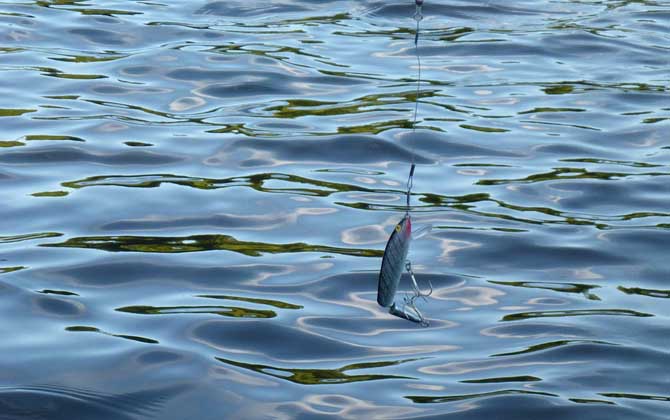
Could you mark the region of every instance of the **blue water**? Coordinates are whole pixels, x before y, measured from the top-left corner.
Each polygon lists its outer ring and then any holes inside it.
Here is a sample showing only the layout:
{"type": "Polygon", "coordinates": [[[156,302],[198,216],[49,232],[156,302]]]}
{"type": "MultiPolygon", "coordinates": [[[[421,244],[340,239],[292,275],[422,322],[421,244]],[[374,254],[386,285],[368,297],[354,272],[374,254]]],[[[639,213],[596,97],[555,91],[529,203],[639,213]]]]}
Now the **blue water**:
{"type": "Polygon", "coordinates": [[[299,0],[200,2],[1,0],[0,15],[0,419],[444,418],[463,419],[668,419],[670,397],[670,1],[425,1],[420,44],[423,74],[416,134],[411,129],[416,77],[413,1],[299,0]],[[419,306],[431,323],[428,329],[390,315],[376,304],[377,276],[386,239],[403,214],[405,181],[413,152],[418,164],[411,203],[414,225],[434,225],[430,234],[413,242],[409,256],[422,286],[431,280],[436,292],[419,306]]]}

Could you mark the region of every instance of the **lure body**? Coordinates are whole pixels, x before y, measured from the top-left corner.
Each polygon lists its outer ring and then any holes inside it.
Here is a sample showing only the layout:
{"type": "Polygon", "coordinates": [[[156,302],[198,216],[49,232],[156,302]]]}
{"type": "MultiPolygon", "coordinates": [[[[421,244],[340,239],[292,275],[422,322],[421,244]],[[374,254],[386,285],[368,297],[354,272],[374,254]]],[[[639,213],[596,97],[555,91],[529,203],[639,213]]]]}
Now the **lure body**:
{"type": "Polygon", "coordinates": [[[388,241],[383,256],[382,263],[379,275],[377,303],[383,307],[388,307],[393,304],[400,279],[405,268],[407,256],[411,239],[411,220],[410,216],[407,212],[402,220],[397,224],[388,241]]]}

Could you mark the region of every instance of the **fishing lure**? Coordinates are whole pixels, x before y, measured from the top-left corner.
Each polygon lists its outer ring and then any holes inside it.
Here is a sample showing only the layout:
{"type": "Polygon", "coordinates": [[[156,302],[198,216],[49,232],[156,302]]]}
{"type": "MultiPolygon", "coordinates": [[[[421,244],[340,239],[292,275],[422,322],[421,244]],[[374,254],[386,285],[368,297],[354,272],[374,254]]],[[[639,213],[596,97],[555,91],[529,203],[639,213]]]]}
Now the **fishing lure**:
{"type": "Polygon", "coordinates": [[[388,307],[393,304],[398,285],[404,269],[411,240],[412,226],[409,211],[405,215],[402,219],[395,227],[386,245],[382,260],[382,263],[379,275],[377,302],[383,307],[388,307]]]}
{"type": "MultiPolygon", "coordinates": [[[[411,264],[407,257],[412,237],[412,224],[409,212],[409,206],[413,176],[416,165],[412,163],[408,180],[406,196],[407,209],[404,216],[394,229],[386,245],[379,275],[377,301],[380,306],[389,308],[389,313],[402,318],[428,326],[429,324],[416,305],[416,300],[420,298],[425,299],[431,295],[433,290],[432,282],[428,281],[429,289],[426,293],[421,291],[414,275],[411,264]],[[403,271],[407,271],[412,282],[413,296],[405,296],[403,305],[399,308],[395,302],[395,296],[403,271]]],[[[431,229],[430,225],[417,230],[417,238],[431,229]]]]}
{"type": "MultiPolygon", "coordinates": [[[[414,153],[412,153],[412,161],[407,183],[406,198],[406,208],[405,215],[395,227],[386,245],[379,274],[377,301],[380,306],[389,308],[389,313],[402,318],[428,326],[428,322],[416,306],[416,300],[420,298],[425,299],[432,294],[433,288],[429,280],[429,292],[421,292],[411,267],[411,263],[407,258],[412,236],[412,226],[410,212],[410,200],[415,168],[414,153]],[[402,307],[396,306],[395,297],[400,280],[404,270],[408,272],[412,281],[413,295],[405,297],[402,307]]],[[[413,129],[415,133],[418,108],[418,97],[420,92],[421,72],[421,63],[418,51],[419,29],[419,22],[423,19],[422,12],[423,0],[415,0],[416,11],[413,17],[417,23],[415,46],[417,50],[418,73],[413,125],[413,129]]]]}

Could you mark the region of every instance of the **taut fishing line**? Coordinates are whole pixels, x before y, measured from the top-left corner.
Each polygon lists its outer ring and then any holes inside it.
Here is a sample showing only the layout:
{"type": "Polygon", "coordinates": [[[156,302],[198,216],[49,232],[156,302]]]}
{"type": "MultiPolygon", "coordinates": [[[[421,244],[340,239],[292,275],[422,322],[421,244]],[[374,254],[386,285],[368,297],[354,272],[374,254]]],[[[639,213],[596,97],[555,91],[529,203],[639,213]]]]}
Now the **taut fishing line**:
{"type": "MultiPolygon", "coordinates": [[[[410,201],[415,169],[415,153],[413,144],[411,152],[411,166],[407,181],[406,198],[406,209],[405,214],[401,221],[397,224],[388,241],[383,255],[381,268],[379,274],[377,302],[383,307],[389,307],[389,313],[408,320],[419,323],[423,326],[428,326],[428,322],[416,305],[416,300],[420,298],[424,300],[433,293],[433,286],[428,279],[429,289],[426,293],[421,291],[414,274],[411,263],[407,258],[412,232],[410,212],[410,201]],[[395,295],[404,269],[409,273],[413,293],[404,297],[401,307],[396,306],[395,295]]],[[[423,0],[415,0],[416,10],[413,17],[416,22],[416,29],[414,41],[417,61],[418,72],[412,128],[412,133],[415,135],[418,115],[418,106],[421,84],[421,60],[418,45],[420,34],[420,23],[423,18],[422,12],[423,0]]]]}

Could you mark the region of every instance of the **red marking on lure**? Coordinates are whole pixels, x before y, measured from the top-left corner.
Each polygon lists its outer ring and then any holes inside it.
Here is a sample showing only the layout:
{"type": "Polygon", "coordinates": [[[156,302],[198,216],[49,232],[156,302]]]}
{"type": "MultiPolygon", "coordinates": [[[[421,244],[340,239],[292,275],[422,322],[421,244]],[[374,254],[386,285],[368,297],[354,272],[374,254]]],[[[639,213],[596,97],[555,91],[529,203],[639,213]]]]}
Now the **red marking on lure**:
{"type": "Polygon", "coordinates": [[[383,307],[388,307],[393,304],[400,279],[405,268],[407,256],[411,239],[411,219],[408,212],[396,226],[387,243],[383,256],[382,263],[379,275],[377,302],[383,307]]]}

